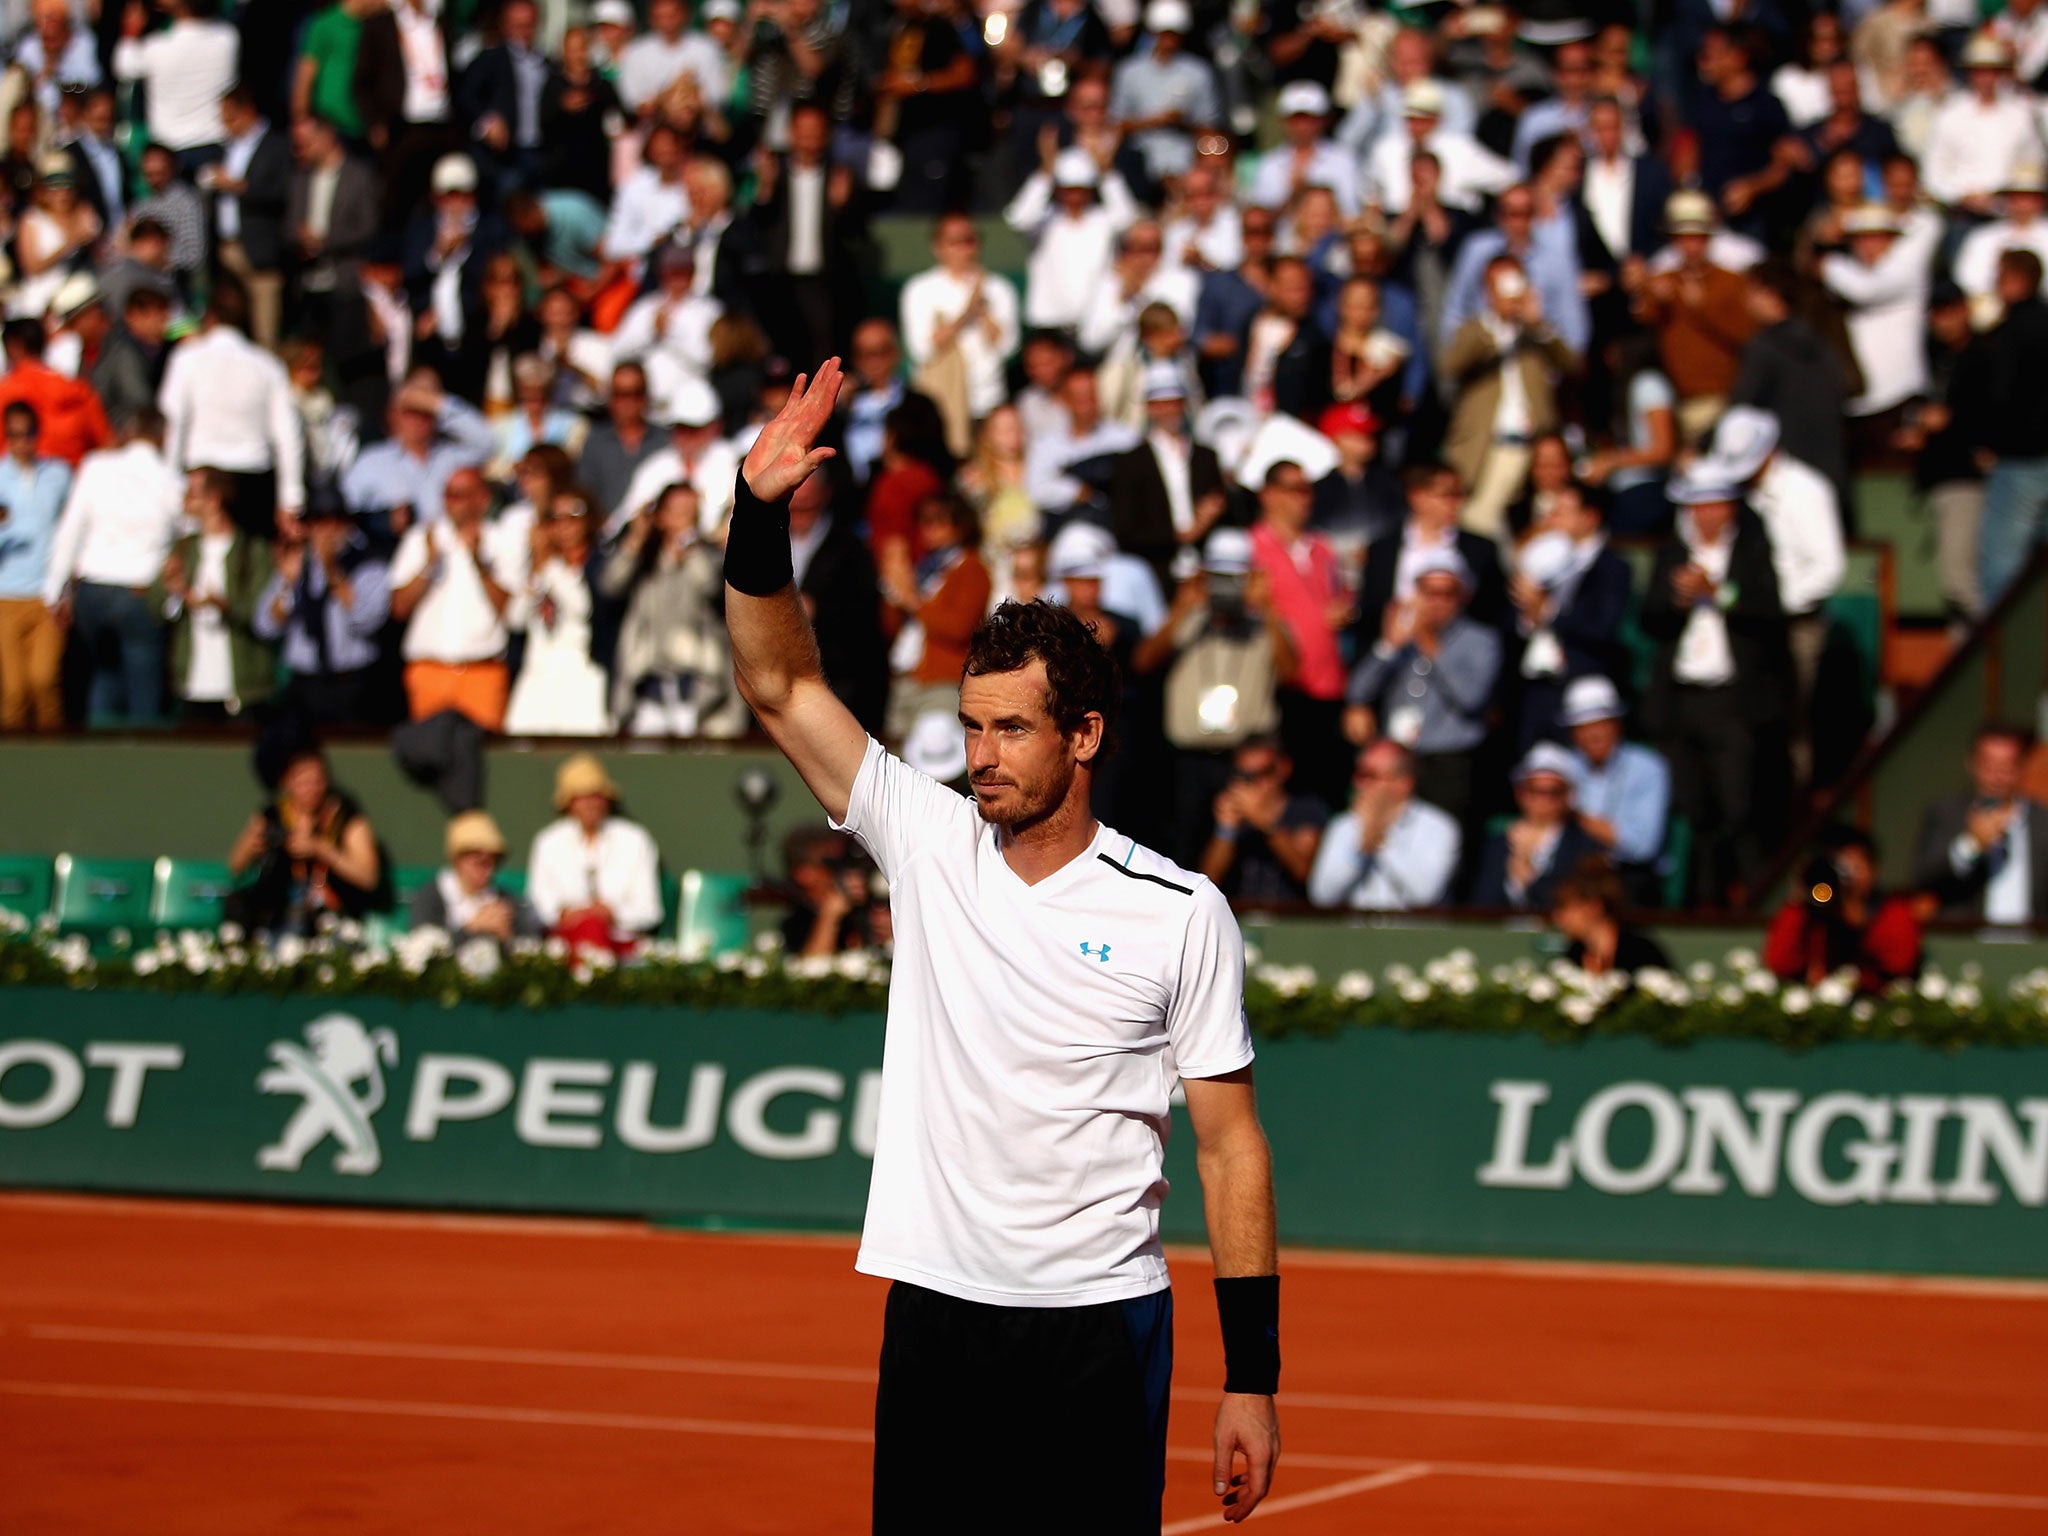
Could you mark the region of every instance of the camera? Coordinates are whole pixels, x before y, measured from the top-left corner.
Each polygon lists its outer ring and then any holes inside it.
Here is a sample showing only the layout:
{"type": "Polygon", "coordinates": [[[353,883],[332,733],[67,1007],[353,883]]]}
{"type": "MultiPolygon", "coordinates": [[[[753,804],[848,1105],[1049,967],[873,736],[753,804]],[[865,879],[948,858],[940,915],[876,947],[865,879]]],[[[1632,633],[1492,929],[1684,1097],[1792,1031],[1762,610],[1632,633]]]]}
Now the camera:
{"type": "Polygon", "coordinates": [[[1839,913],[1839,905],[1844,883],[1843,873],[1838,863],[1830,856],[1824,854],[1813,857],[1804,868],[1801,879],[1809,909],[1815,913],[1832,917],[1839,913]]]}

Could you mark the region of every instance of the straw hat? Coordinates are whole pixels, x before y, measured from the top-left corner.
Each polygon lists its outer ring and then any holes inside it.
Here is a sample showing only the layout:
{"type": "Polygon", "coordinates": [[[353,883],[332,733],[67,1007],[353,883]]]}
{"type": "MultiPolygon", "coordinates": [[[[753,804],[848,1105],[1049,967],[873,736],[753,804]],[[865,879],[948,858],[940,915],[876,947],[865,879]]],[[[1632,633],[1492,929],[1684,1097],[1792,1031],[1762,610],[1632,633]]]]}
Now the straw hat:
{"type": "Polygon", "coordinates": [[[455,816],[448,824],[445,835],[445,853],[451,862],[462,854],[482,851],[502,858],[508,846],[494,819],[486,811],[474,810],[455,816]]]}
{"type": "Polygon", "coordinates": [[[558,811],[566,811],[574,800],[591,795],[601,795],[615,803],[622,798],[620,792],[597,757],[589,752],[579,752],[566,759],[558,769],[555,782],[554,801],[558,811]]]}

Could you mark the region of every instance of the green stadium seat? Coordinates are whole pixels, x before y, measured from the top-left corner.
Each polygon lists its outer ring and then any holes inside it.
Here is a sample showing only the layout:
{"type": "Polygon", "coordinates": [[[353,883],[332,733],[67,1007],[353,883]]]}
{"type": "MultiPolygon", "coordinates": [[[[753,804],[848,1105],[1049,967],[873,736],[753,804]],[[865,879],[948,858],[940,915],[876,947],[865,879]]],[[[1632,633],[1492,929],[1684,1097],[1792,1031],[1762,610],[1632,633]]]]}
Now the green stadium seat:
{"type": "Polygon", "coordinates": [[[421,889],[432,882],[438,871],[437,866],[395,866],[390,874],[394,908],[401,914],[409,913],[413,897],[421,889]]]}
{"type": "Polygon", "coordinates": [[[665,933],[673,931],[678,921],[681,908],[681,878],[665,869],[659,872],[659,886],[662,909],[662,918],[656,933],[665,933]]]}
{"type": "Polygon", "coordinates": [[[744,951],[751,942],[752,930],[746,897],[752,883],[749,874],[692,870],[684,873],[680,882],[680,910],[676,930],[677,941],[687,953],[721,954],[744,951]]]}
{"type": "Polygon", "coordinates": [[[528,877],[526,870],[500,867],[495,877],[495,883],[504,893],[516,900],[524,897],[527,891],[528,877]]]}
{"type": "Polygon", "coordinates": [[[149,925],[155,878],[155,862],[147,859],[99,859],[60,854],[55,861],[55,893],[53,907],[63,928],[101,933],[122,926],[138,931],[149,925]]]}
{"type": "Polygon", "coordinates": [[[225,901],[235,882],[226,863],[161,857],[155,861],[150,916],[155,927],[176,930],[215,930],[223,920],[225,901]]]}
{"type": "Polygon", "coordinates": [[[1666,843],[1661,861],[1663,885],[1662,894],[1663,906],[1668,910],[1682,910],[1686,904],[1693,840],[1693,830],[1687,817],[1673,812],[1668,818],[1666,843]]]}
{"type": "Polygon", "coordinates": [[[50,911],[54,892],[54,875],[51,859],[41,855],[0,855],[0,908],[12,912],[33,923],[50,911]]]}

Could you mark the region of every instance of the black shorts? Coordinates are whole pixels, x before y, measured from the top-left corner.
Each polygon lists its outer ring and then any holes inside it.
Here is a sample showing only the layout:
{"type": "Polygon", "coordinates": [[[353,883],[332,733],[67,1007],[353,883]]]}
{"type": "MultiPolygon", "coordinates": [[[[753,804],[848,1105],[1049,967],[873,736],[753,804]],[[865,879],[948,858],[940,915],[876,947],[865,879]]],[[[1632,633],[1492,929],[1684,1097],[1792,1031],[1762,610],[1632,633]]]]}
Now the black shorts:
{"type": "Polygon", "coordinates": [[[877,1536],[925,1536],[1063,1530],[1082,1536],[1155,1533],[1160,1529],[1172,1348],[1171,1291],[1126,1301],[1056,1308],[1006,1307],[966,1301],[897,1280],[888,1295],[877,1397],[873,1529],[877,1536]]]}

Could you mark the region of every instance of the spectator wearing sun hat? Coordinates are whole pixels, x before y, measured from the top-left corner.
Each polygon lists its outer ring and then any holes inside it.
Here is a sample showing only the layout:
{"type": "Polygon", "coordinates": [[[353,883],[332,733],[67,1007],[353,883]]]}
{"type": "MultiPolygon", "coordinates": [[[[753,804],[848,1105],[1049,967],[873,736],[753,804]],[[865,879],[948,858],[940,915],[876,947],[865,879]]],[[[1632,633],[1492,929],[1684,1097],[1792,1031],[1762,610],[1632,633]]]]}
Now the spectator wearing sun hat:
{"type": "Polygon", "coordinates": [[[1741,490],[1705,460],[1670,483],[1669,496],[1679,511],[1675,534],[1658,552],[1637,622],[1657,649],[1642,714],[1650,737],[1674,768],[1673,805],[1698,829],[1693,894],[1702,905],[1719,905],[1739,886],[1747,889],[1760,874],[1764,840],[1758,796],[1782,781],[1782,738],[1790,660],[1769,537],[1760,519],[1742,506],[1741,490]]]}
{"type": "Polygon", "coordinates": [[[577,752],[557,769],[553,801],[560,816],[535,835],[528,861],[528,900],[548,932],[567,941],[628,950],[660,924],[662,917],[658,848],[645,828],[616,814],[622,795],[596,755],[577,752]]]}
{"type": "Polygon", "coordinates": [[[1651,746],[1626,740],[1627,710],[1616,686],[1606,677],[1594,675],[1575,679],[1566,689],[1558,723],[1568,739],[1573,764],[1574,808],[1580,827],[1615,865],[1632,897],[1646,905],[1660,900],[1658,861],[1667,840],[1671,787],[1670,765],[1651,746]]]}
{"type": "Polygon", "coordinates": [[[1927,194],[1957,213],[1983,219],[1993,214],[1995,196],[2020,162],[2040,159],[2041,141],[2034,105],[2026,92],[2012,89],[2010,48],[1996,37],[1981,33],[1966,45],[1958,61],[1968,85],[1957,92],[1937,111],[1921,166],[1927,194]]]}
{"type": "Polygon", "coordinates": [[[1306,187],[1321,186],[1331,191],[1344,218],[1356,216],[1363,203],[1356,158],[1327,137],[1331,105],[1328,89],[1312,80],[1296,80],[1282,87],[1274,103],[1284,140],[1261,159],[1252,184],[1250,202],[1281,211],[1291,206],[1297,194],[1306,187]]]}
{"type": "Polygon", "coordinates": [[[2008,249],[2029,249],[2048,264],[2048,175],[2039,159],[2016,163],[1999,192],[2000,218],[1969,231],[1958,246],[1951,269],[1955,284],[1972,299],[1981,300],[1995,293],[1998,256],[2008,249]]]}
{"type": "Polygon", "coordinates": [[[1105,174],[1087,150],[1072,146],[1059,151],[1028,178],[1004,212],[1005,222],[1033,243],[1026,267],[1023,319],[1025,326],[1071,332],[1081,323],[1100,274],[1109,269],[1120,232],[1137,218],[1138,210],[1121,176],[1112,169],[1105,174]]]}
{"type": "Polygon", "coordinates": [[[1386,737],[1413,751],[1418,788],[1424,798],[1462,820],[1473,800],[1473,755],[1485,740],[1503,656],[1499,631],[1466,615],[1474,581],[1470,567],[1455,549],[1431,549],[1412,561],[1413,601],[1386,605],[1380,632],[1353,669],[1345,693],[1344,735],[1358,747],[1386,737]]]}
{"type": "Polygon", "coordinates": [[[1633,316],[1657,335],[1665,372],[1679,396],[1678,421],[1682,441],[1696,442],[1719,416],[1737,379],[1743,347],[1756,327],[1742,276],[1717,262],[1713,249],[1715,221],[1712,203],[1704,194],[1688,190],[1674,193],[1667,202],[1665,222],[1677,262],[1667,268],[1653,262],[1647,276],[1631,279],[1633,316]]]}
{"type": "Polygon", "coordinates": [[[1846,409],[1865,452],[1860,456],[1866,464],[1883,452],[1902,421],[1906,402],[1924,393],[1926,385],[1926,315],[1932,265],[1944,226],[1936,220],[1917,220],[1905,226],[1885,204],[1868,204],[1850,211],[1842,222],[1850,252],[1824,257],[1819,272],[1825,287],[1846,306],[1850,345],[1865,385],[1863,393],[1849,401],[1846,409]]]}
{"type": "Polygon", "coordinates": [[[1403,91],[1403,130],[1381,132],[1365,162],[1369,199],[1390,216],[1406,211],[1413,188],[1413,159],[1421,151],[1435,157],[1441,172],[1437,199],[1447,208],[1475,213],[1484,197],[1502,192],[1517,181],[1517,170],[1513,162],[1489,150],[1470,134],[1446,125],[1446,88],[1433,79],[1418,79],[1403,91]]]}
{"type": "Polygon", "coordinates": [[[1185,41],[1194,23],[1187,0],[1150,0],[1143,11],[1143,23],[1152,41],[1149,50],[1137,52],[1118,65],[1112,78],[1109,112],[1144,157],[1147,175],[1155,182],[1183,175],[1195,164],[1194,133],[1215,128],[1223,117],[1213,72],[1208,62],[1185,51],[1185,41]]]}
{"type": "Polygon", "coordinates": [[[494,819],[486,812],[475,809],[452,818],[444,837],[446,863],[413,897],[410,912],[411,927],[443,929],[457,942],[480,937],[508,943],[515,938],[539,937],[547,930],[528,901],[507,892],[496,880],[508,846],[494,819]]]}
{"type": "Polygon", "coordinates": [[[1476,906],[1547,911],[1555,885],[1589,856],[1597,856],[1600,849],[1574,816],[1575,760],[1565,749],[1548,742],[1534,745],[1513,770],[1513,787],[1518,813],[1506,826],[1488,836],[1482,848],[1469,899],[1476,906]]]}

